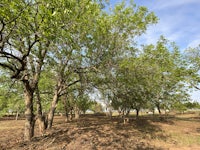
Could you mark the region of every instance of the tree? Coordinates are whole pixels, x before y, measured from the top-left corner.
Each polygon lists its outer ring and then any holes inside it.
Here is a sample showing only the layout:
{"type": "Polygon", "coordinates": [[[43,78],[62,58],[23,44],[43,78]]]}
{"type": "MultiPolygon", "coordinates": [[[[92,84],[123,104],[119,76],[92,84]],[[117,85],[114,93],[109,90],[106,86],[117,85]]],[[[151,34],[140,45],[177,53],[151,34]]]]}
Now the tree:
{"type": "Polygon", "coordinates": [[[16,114],[16,119],[17,121],[18,117],[19,114],[24,112],[24,104],[22,100],[23,100],[23,90],[20,84],[20,82],[12,81],[10,79],[7,75],[2,72],[0,76],[0,80],[1,84],[0,89],[0,114],[3,115],[10,113],[13,114],[13,113],[16,114]]]}
{"type": "Polygon", "coordinates": [[[37,86],[44,61],[47,51],[52,42],[56,39],[57,30],[62,24],[57,22],[58,15],[55,15],[56,11],[54,11],[54,7],[57,7],[55,2],[39,0],[37,1],[27,1],[15,0],[11,2],[4,0],[1,6],[1,19],[0,17],[1,25],[1,41],[0,54],[1,60],[0,65],[2,68],[7,70],[11,78],[21,81],[23,84],[24,90],[25,108],[26,106],[25,113],[26,118],[25,127],[25,140],[31,140],[34,134],[34,128],[35,120],[33,110],[33,96],[37,86]]]}
{"type": "Polygon", "coordinates": [[[145,62],[142,57],[139,56],[139,58],[134,57],[126,59],[123,60],[120,64],[120,68],[118,72],[118,79],[123,85],[123,90],[121,93],[122,96],[123,94],[124,103],[126,103],[126,106],[129,110],[130,112],[130,109],[135,109],[136,111],[136,116],[140,115],[139,114],[140,109],[145,107],[145,105],[147,102],[151,97],[151,90],[149,82],[149,78],[151,75],[152,71],[153,70],[149,69],[149,65],[148,62],[145,62]]]}
{"type": "Polygon", "coordinates": [[[185,56],[188,61],[189,66],[187,74],[188,76],[188,81],[191,86],[198,90],[200,90],[199,86],[200,80],[199,72],[200,68],[200,45],[194,48],[189,48],[184,52],[186,52],[185,56]]]}
{"type": "Polygon", "coordinates": [[[170,43],[165,39],[162,36],[158,42],[157,42],[156,46],[150,45],[146,47],[144,47],[144,55],[141,57],[144,57],[144,61],[148,61],[153,72],[150,78],[150,87],[152,95],[151,99],[154,104],[157,108],[159,112],[160,113],[161,113],[160,109],[161,105],[166,105],[171,102],[173,102],[173,98],[171,97],[175,97],[181,93],[185,93],[187,92],[187,88],[185,87],[186,77],[185,73],[187,69],[185,66],[185,62],[178,49],[174,44],[175,43],[170,43]]]}
{"type": "MultiPolygon", "coordinates": [[[[52,127],[54,112],[55,112],[58,101],[61,96],[68,93],[68,89],[72,86],[80,82],[80,74],[92,68],[86,57],[88,48],[88,38],[93,35],[94,31],[90,29],[96,30],[96,23],[99,18],[100,12],[99,3],[85,3],[88,1],[79,1],[78,6],[76,1],[74,1],[70,4],[74,7],[71,12],[71,16],[66,16],[64,13],[62,19],[64,25],[63,28],[64,30],[61,31],[58,39],[53,47],[54,51],[49,55],[49,62],[55,73],[55,81],[56,79],[54,94],[50,110],[48,114],[48,128],[52,127]],[[85,8],[89,8],[86,11],[85,8]],[[67,29],[71,28],[71,30],[67,29]]],[[[67,8],[60,6],[59,9],[62,9],[59,11],[63,11],[67,8]]]]}
{"type": "MultiPolygon", "coordinates": [[[[79,2],[79,6],[75,6],[74,12],[72,18],[74,18],[74,25],[71,32],[67,31],[63,31],[59,39],[54,46],[55,50],[50,57],[51,65],[54,64],[56,76],[57,84],[56,82],[55,94],[52,102],[51,109],[48,116],[49,124],[49,128],[52,126],[53,114],[56,105],[60,96],[66,92],[70,85],[74,85],[82,80],[83,74],[94,72],[97,70],[101,70],[104,66],[108,64],[113,57],[117,57],[118,51],[123,51],[125,45],[128,44],[128,39],[131,38],[132,34],[137,35],[141,34],[145,29],[147,25],[156,22],[156,19],[153,13],[147,13],[147,9],[140,7],[135,13],[132,9],[134,8],[133,4],[130,8],[126,8],[124,3],[116,7],[111,15],[107,14],[100,9],[99,4],[91,3],[86,3],[83,1],[79,2]],[[132,20],[138,20],[133,16],[140,16],[140,22],[138,22],[134,25],[130,24],[132,20]],[[118,18],[130,18],[125,22],[119,22],[118,18]],[[81,9],[85,7],[89,7],[86,12],[81,9]],[[69,33],[70,37],[68,36],[66,37],[69,33]],[[84,7],[79,7],[82,5],[84,7]],[[86,32],[79,32],[84,31],[86,32]]],[[[68,24],[69,17],[64,24],[68,24]]],[[[64,26],[64,28],[68,28],[68,26],[64,26]]]]}
{"type": "Polygon", "coordinates": [[[172,43],[170,43],[162,37],[161,38],[156,45],[151,45],[143,46],[141,51],[138,51],[137,55],[131,55],[123,57],[117,62],[119,64],[112,70],[111,70],[109,75],[106,75],[107,86],[106,89],[110,94],[112,98],[112,106],[116,109],[120,109],[124,115],[125,111],[128,114],[131,109],[135,109],[137,113],[136,112],[137,117],[141,108],[147,108],[147,106],[156,107],[161,114],[161,108],[166,109],[170,109],[175,102],[179,101],[183,101],[188,98],[187,92],[187,88],[185,87],[186,77],[185,73],[187,69],[180,53],[177,47],[172,43]]]}
{"type": "Polygon", "coordinates": [[[54,73],[56,81],[54,95],[51,108],[49,114],[50,121],[48,126],[52,126],[53,116],[59,96],[66,94],[68,87],[80,81],[81,73],[90,72],[94,72],[108,66],[111,62],[122,54],[126,47],[131,45],[131,39],[145,32],[147,26],[156,22],[158,20],[153,13],[149,13],[145,7],[137,7],[132,3],[129,8],[123,3],[115,7],[112,12],[108,13],[101,9],[102,4],[97,1],[79,1],[73,0],[69,1],[61,0],[56,1],[48,0],[38,0],[34,1],[20,0],[7,1],[3,0],[0,6],[0,40],[0,67],[9,74],[11,79],[20,81],[24,88],[25,114],[26,119],[25,126],[24,139],[29,141],[34,135],[35,116],[34,111],[34,93],[37,105],[37,117],[43,122],[42,113],[40,89],[38,85],[42,71],[48,66],[52,67],[51,71],[54,73]]]}
{"type": "Polygon", "coordinates": [[[184,104],[180,102],[176,102],[173,106],[174,109],[179,111],[180,113],[184,113],[187,109],[187,108],[184,104]]]}
{"type": "Polygon", "coordinates": [[[102,113],[103,112],[103,108],[101,104],[98,102],[94,103],[93,103],[90,108],[90,110],[94,112],[95,113],[102,113]]]}
{"type": "Polygon", "coordinates": [[[187,109],[199,109],[200,108],[200,104],[197,102],[187,102],[183,104],[185,105],[187,109]]]}
{"type": "Polygon", "coordinates": [[[91,107],[91,106],[94,102],[90,100],[88,96],[82,96],[84,97],[79,100],[78,101],[78,106],[80,110],[84,115],[88,109],[89,110],[91,107]]]}
{"type": "MultiPolygon", "coordinates": [[[[110,101],[112,102],[113,107],[117,107],[121,104],[126,105],[122,101],[126,98],[122,91],[128,89],[123,87],[124,84],[119,83],[117,77],[117,71],[119,67],[120,61],[124,58],[128,57],[133,54],[135,54],[135,49],[132,44],[135,43],[134,38],[140,35],[145,32],[148,26],[157,22],[157,18],[155,16],[152,12],[148,12],[147,8],[143,7],[136,7],[136,5],[132,4],[128,7],[125,6],[125,3],[121,3],[115,7],[111,13],[110,19],[111,25],[111,29],[110,36],[105,36],[102,38],[107,40],[103,41],[105,40],[101,40],[106,43],[108,51],[108,53],[102,56],[108,58],[108,61],[105,61],[101,68],[97,68],[100,70],[94,82],[95,87],[102,93],[103,97],[107,97],[107,94],[109,94],[110,101]]],[[[99,47],[97,44],[93,47],[99,47]]],[[[129,105],[127,102],[127,106],[129,105]]]]}

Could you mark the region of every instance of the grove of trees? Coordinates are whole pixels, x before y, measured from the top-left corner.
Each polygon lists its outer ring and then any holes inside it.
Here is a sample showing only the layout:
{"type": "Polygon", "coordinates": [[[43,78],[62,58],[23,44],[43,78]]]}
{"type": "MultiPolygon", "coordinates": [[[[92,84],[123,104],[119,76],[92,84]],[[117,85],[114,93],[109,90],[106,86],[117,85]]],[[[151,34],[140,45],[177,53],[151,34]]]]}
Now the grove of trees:
{"type": "Polygon", "coordinates": [[[84,113],[89,109],[97,112],[102,111],[102,107],[99,103],[92,100],[91,95],[98,91],[107,106],[128,115],[131,110],[136,110],[138,116],[141,109],[147,109],[154,110],[156,107],[161,114],[161,109],[172,109],[179,103],[183,103],[188,102],[189,98],[188,90],[192,87],[199,89],[198,85],[200,81],[199,75],[200,63],[200,52],[199,48],[190,48],[183,54],[175,43],[168,41],[162,35],[155,45],[138,45],[135,39],[144,34],[148,27],[153,24],[157,23],[158,19],[153,12],[142,6],[137,6],[132,2],[127,6],[124,1],[108,11],[108,2],[100,0],[1,0],[0,5],[0,110],[2,114],[11,110],[17,113],[24,113],[26,121],[25,120],[24,140],[30,141],[34,134],[35,123],[37,119],[42,135],[46,129],[52,128],[54,115],[57,108],[63,111],[66,116],[66,121],[70,120],[73,113],[78,120],[80,113],[84,113]]]}

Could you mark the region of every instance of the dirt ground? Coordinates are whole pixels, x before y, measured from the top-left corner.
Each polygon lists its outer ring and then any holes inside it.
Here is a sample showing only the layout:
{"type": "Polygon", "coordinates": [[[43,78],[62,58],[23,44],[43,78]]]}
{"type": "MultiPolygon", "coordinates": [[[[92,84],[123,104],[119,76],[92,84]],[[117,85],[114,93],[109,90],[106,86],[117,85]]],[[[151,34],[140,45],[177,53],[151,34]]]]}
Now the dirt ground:
{"type": "Polygon", "coordinates": [[[137,119],[133,116],[125,124],[121,118],[115,117],[111,119],[103,115],[89,115],[81,116],[80,120],[76,121],[76,120],[66,123],[64,117],[55,117],[53,128],[46,131],[45,135],[41,136],[38,133],[38,129],[36,125],[35,136],[31,142],[23,142],[23,134],[24,120],[19,120],[17,121],[6,118],[0,119],[0,150],[5,150],[9,149],[18,150],[89,150],[180,150],[200,150],[200,119],[199,114],[186,114],[184,115],[163,117],[153,116],[143,116],[137,119]]]}

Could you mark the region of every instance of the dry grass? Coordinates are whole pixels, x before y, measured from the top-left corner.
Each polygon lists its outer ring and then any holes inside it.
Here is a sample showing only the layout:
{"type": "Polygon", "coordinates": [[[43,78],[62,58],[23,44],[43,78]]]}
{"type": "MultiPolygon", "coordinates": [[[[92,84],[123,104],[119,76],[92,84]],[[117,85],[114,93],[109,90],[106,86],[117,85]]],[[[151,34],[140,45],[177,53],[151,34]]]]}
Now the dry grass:
{"type": "Polygon", "coordinates": [[[138,119],[131,117],[130,122],[123,125],[123,120],[116,117],[110,119],[105,116],[99,115],[100,116],[90,115],[82,116],[79,121],[73,121],[68,123],[64,122],[65,118],[61,117],[56,117],[54,125],[52,130],[48,130],[44,136],[39,136],[36,129],[36,137],[34,137],[32,142],[23,142],[23,134],[24,120],[15,121],[13,120],[4,120],[0,121],[0,149],[40,149],[57,150],[61,149],[74,150],[78,149],[87,150],[104,150],[123,149],[150,150],[163,150],[168,149],[175,150],[179,149],[190,150],[200,149],[200,119],[199,114],[186,114],[182,115],[164,117],[160,118],[159,116],[143,116],[138,119]]]}

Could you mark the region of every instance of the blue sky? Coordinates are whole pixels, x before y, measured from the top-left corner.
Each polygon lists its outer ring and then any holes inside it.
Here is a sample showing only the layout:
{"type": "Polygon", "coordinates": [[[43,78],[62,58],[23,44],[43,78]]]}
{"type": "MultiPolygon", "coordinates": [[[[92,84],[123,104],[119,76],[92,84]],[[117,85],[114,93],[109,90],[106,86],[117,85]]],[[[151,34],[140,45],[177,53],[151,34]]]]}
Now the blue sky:
{"type": "MultiPolygon", "coordinates": [[[[149,27],[146,32],[141,38],[141,41],[145,44],[155,43],[161,35],[163,35],[169,40],[174,42],[179,46],[181,51],[184,51],[186,48],[191,47],[195,47],[200,44],[200,0],[134,0],[135,3],[140,6],[146,6],[149,10],[154,12],[155,14],[159,19],[158,23],[149,27]]],[[[196,91],[191,94],[193,100],[198,100],[200,103],[200,91],[196,91]]],[[[110,5],[112,6],[122,1],[120,0],[110,0],[110,5]]]]}
{"type": "MultiPolygon", "coordinates": [[[[142,41],[147,44],[151,43],[155,43],[160,36],[161,35],[163,35],[168,39],[177,43],[181,50],[187,49],[185,48],[190,47],[194,47],[200,44],[200,0],[146,0],[134,0],[135,3],[140,6],[146,6],[149,10],[154,12],[155,14],[159,19],[158,23],[155,25],[150,26],[147,30],[145,35],[142,36],[142,41]]],[[[122,1],[120,0],[110,0],[110,3],[113,7],[113,5],[118,3],[122,1]]]]}

